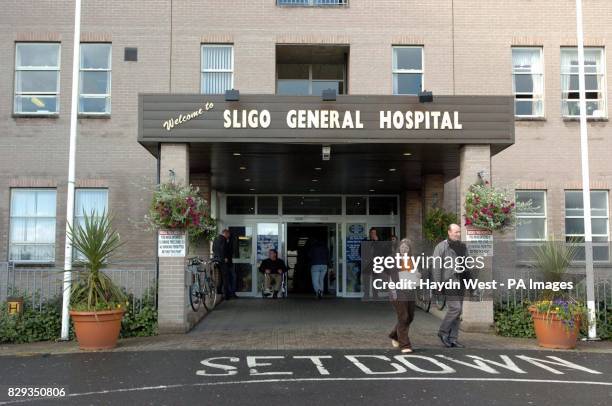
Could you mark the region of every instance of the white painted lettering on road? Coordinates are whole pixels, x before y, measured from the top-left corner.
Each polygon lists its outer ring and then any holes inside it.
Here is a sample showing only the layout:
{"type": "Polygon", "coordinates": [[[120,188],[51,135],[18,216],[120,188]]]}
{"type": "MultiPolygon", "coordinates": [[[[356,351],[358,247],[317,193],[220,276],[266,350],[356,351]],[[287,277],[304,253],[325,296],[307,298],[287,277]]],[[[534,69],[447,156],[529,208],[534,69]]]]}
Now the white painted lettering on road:
{"type": "Polygon", "coordinates": [[[236,375],[238,372],[238,368],[234,366],[215,363],[211,361],[226,359],[230,362],[236,363],[241,360],[237,357],[214,357],[212,358],[208,358],[200,362],[206,367],[220,369],[226,372],[224,373],[209,373],[205,370],[200,370],[196,371],[196,375],[205,376],[225,376],[236,375]]]}
{"type": "Polygon", "coordinates": [[[546,357],[556,361],[556,362],[547,360],[534,358],[523,355],[517,355],[516,357],[532,364],[539,367],[559,375],[564,374],[563,372],[548,366],[546,364],[561,366],[567,368],[574,369],[586,372],[592,374],[600,374],[602,373],[573,363],[562,359],[555,356],[548,356],[546,357]]]}
{"type": "Polygon", "coordinates": [[[394,357],[394,358],[402,363],[412,370],[418,372],[430,374],[447,374],[456,372],[453,368],[433,358],[425,356],[415,355],[398,355],[394,357]],[[440,368],[441,369],[435,370],[425,369],[418,366],[409,361],[408,359],[422,359],[427,361],[440,368]]]}
{"type": "Polygon", "coordinates": [[[333,357],[328,355],[329,356],[322,355],[324,356],[293,356],[294,359],[310,359],[317,369],[318,372],[322,375],[330,375],[330,372],[324,367],[322,362],[321,359],[330,359],[333,357]]]}
{"type": "Polygon", "coordinates": [[[381,355],[346,355],[344,356],[362,371],[368,375],[387,374],[395,374],[404,373],[408,371],[402,366],[396,363],[391,362],[391,359],[385,356],[381,355]],[[378,359],[390,362],[390,365],[395,369],[392,371],[373,371],[367,366],[359,360],[361,358],[371,358],[378,359]]]}
{"type": "Polygon", "coordinates": [[[258,359],[265,360],[280,359],[284,359],[284,356],[246,356],[247,365],[250,369],[249,370],[250,375],[258,376],[263,375],[291,375],[294,373],[289,371],[280,372],[276,371],[261,372],[255,367],[271,366],[273,364],[266,362],[258,362],[258,359]]]}
{"type": "Polygon", "coordinates": [[[514,372],[519,373],[527,373],[520,369],[508,356],[504,355],[499,356],[506,363],[501,363],[494,361],[488,360],[480,357],[474,356],[469,356],[474,359],[474,363],[465,362],[454,358],[439,354],[438,353],[437,357],[454,362],[458,364],[462,365],[479,370],[492,374],[500,374],[497,370],[489,366],[487,363],[489,363],[502,368],[508,369],[514,372]]]}

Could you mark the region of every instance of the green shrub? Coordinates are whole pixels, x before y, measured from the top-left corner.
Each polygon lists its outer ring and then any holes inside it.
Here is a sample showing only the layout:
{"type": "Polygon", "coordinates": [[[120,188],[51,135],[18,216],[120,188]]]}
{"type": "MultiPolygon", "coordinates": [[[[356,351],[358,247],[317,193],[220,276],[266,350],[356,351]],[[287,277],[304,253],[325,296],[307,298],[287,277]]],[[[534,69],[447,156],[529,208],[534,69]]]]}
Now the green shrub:
{"type": "Polygon", "coordinates": [[[447,231],[450,224],[457,223],[459,222],[456,214],[451,212],[447,212],[439,208],[433,208],[427,212],[423,227],[423,232],[426,239],[435,244],[447,238],[447,231]]]}
{"type": "Polygon", "coordinates": [[[528,310],[528,303],[519,303],[517,304],[509,304],[495,305],[494,319],[496,332],[498,335],[510,337],[520,337],[531,338],[535,337],[535,333],[532,318],[528,310]]]}
{"type": "Polygon", "coordinates": [[[120,335],[120,338],[153,336],[157,334],[157,312],[153,298],[145,299],[135,299],[131,294],[129,297],[129,303],[122,321],[122,327],[120,335]],[[137,311],[133,312],[134,307],[137,311]]]}

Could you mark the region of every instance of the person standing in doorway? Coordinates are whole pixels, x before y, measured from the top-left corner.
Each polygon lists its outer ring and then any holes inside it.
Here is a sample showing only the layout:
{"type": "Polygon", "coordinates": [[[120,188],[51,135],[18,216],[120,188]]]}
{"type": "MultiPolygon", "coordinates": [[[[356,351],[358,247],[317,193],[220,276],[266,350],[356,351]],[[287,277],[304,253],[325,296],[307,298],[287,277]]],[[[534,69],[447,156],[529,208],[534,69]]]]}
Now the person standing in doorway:
{"type": "Polygon", "coordinates": [[[364,289],[365,296],[371,299],[378,299],[378,291],[373,286],[374,276],[372,270],[372,264],[364,264],[364,258],[368,258],[372,259],[376,255],[377,247],[371,242],[377,242],[380,240],[376,228],[372,227],[369,231],[369,233],[367,241],[372,243],[365,245],[367,247],[365,251],[361,253],[362,263],[361,275],[362,277],[362,289],[364,289]]]}
{"type": "Polygon", "coordinates": [[[230,240],[230,233],[228,229],[224,229],[220,235],[213,241],[213,256],[214,260],[218,261],[220,265],[223,287],[224,300],[228,300],[237,297],[234,290],[235,276],[233,272],[232,259],[232,252],[230,240]]]}
{"type": "Polygon", "coordinates": [[[278,254],[276,249],[270,249],[268,252],[268,258],[262,261],[258,270],[263,273],[265,278],[264,284],[264,295],[269,296],[271,291],[273,299],[278,298],[278,293],[281,287],[283,273],[287,272],[287,267],[282,259],[278,258],[278,254]]]}
{"type": "MultiPolygon", "coordinates": [[[[414,290],[397,289],[389,291],[389,297],[392,305],[396,312],[397,322],[389,335],[393,347],[400,348],[401,353],[409,353],[414,352],[409,337],[409,328],[414,318],[415,309],[416,303],[415,304],[414,290]]],[[[397,240],[393,242],[393,252],[398,253],[402,256],[407,255],[407,261],[402,260],[400,268],[388,269],[385,271],[388,275],[390,281],[398,283],[402,278],[409,278],[409,273],[414,272],[414,266],[410,257],[412,254],[411,244],[409,239],[405,238],[398,242],[397,240]]]]}
{"type": "Polygon", "coordinates": [[[466,276],[462,273],[467,273],[462,266],[458,270],[456,266],[457,262],[464,263],[456,260],[459,257],[465,257],[467,254],[467,247],[461,240],[461,230],[459,225],[455,224],[451,224],[447,229],[448,238],[439,243],[435,248],[433,253],[434,263],[433,275],[435,280],[439,282],[459,282],[459,289],[448,289],[443,292],[446,296],[447,310],[446,314],[442,321],[438,332],[438,336],[445,347],[452,347],[463,348],[464,346],[458,340],[460,322],[463,306],[463,302],[465,291],[462,279],[466,276]]]}
{"type": "Polygon", "coordinates": [[[328,269],[329,259],[329,251],[326,245],[321,241],[315,238],[311,245],[308,255],[310,262],[312,284],[315,295],[319,299],[323,298],[324,286],[324,279],[328,269]]]}

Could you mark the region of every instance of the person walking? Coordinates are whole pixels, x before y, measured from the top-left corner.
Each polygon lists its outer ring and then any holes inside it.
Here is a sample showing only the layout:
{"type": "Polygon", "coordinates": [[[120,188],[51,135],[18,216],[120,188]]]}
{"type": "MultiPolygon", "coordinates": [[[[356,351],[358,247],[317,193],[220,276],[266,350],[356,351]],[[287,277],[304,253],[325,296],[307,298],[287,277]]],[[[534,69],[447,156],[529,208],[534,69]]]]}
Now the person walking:
{"type": "MultiPolygon", "coordinates": [[[[389,297],[392,305],[396,311],[397,321],[389,335],[393,347],[399,348],[402,353],[409,353],[414,352],[409,337],[409,328],[414,318],[416,303],[415,304],[414,290],[398,289],[389,291],[389,297]]],[[[390,281],[397,282],[401,279],[410,278],[409,274],[415,271],[413,263],[409,256],[412,255],[411,243],[409,239],[405,238],[400,241],[394,241],[393,251],[400,254],[402,257],[407,254],[408,258],[406,261],[402,260],[400,268],[387,269],[388,277],[390,281]]]]}
{"type": "Polygon", "coordinates": [[[451,224],[447,229],[448,238],[439,243],[435,248],[433,254],[434,259],[440,258],[442,260],[435,260],[433,271],[434,280],[438,282],[458,282],[459,287],[445,290],[447,309],[446,314],[442,321],[438,332],[438,336],[445,347],[465,348],[458,340],[465,290],[464,285],[462,280],[470,273],[462,267],[458,269],[456,266],[458,257],[466,257],[467,253],[467,247],[461,240],[461,230],[459,225],[455,224],[451,224]]]}
{"type": "Polygon", "coordinates": [[[222,277],[224,299],[228,300],[232,298],[237,298],[235,291],[235,276],[233,271],[232,258],[232,252],[230,240],[230,233],[228,229],[224,229],[220,235],[213,241],[213,259],[219,263],[222,277]]]}
{"type": "Polygon", "coordinates": [[[324,279],[328,269],[329,257],[329,251],[324,242],[314,239],[309,250],[308,256],[310,261],[312,284],[315,295],[319,299],[323,298],[324,286],[324,279]]]}

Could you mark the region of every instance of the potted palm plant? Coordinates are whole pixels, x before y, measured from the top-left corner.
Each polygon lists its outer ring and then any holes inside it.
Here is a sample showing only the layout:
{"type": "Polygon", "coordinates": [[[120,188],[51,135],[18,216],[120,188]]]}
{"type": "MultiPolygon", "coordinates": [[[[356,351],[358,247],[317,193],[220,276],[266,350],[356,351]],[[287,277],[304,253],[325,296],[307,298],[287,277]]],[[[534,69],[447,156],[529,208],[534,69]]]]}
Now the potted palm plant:
{"type": "MultiPolygon", "coordinates": [[[[557,348],[568,349],[575,348],[581,323],[585,318],[586,309],[584,305],[567,291],[551,289],[543,290],[537,301],[531,304],[529,308],[533,320],[536,337],[540,346],[547,348],[557,348]]],[[[552,238],[534,248],[535,263],[534,267],[540,272],[548,286],[558,286],[575,256],[577,251],[577,245],[574,240],[567,243],[556,241],[552,238]]]]}
{"type": "Polygon", "coordinates": [[[127,299],[124,293],[102,270],[106,267],[109,257],[122,245],[119,234],[112,228],[112,218],[105,212],[98,214],[94,212],[89,215],[85,215],[83,223],[69,228],[69,236],[77,253],[75,263],[79,268],[75,273],[75,280],[72,286],[70,303],[71,309],[70,313],[74,325],[75,333],[81,349],[92,350],[114,348],[118,339],[127,299]]]}

